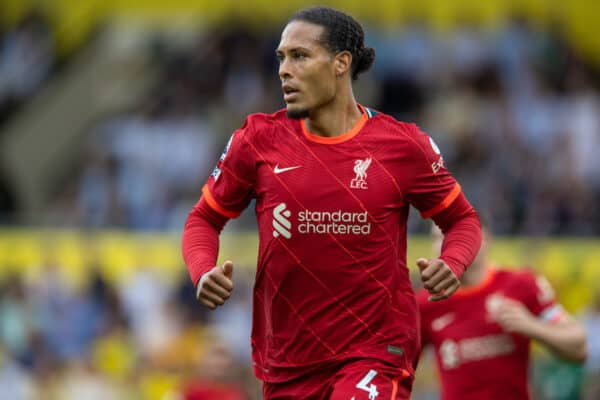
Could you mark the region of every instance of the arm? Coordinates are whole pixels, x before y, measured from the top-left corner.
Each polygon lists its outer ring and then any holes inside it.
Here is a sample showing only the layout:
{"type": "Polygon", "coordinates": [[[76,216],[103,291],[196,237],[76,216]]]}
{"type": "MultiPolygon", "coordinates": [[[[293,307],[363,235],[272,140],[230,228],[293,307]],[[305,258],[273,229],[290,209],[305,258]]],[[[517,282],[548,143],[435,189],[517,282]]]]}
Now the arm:
{"type": "Polygon", "coordinates": [[[576,362],[583,363],[587,357],[587,346],[586,333],[580,323],[564,312],[556,322],[547,321],[534,315],[521,303],[511,299],[505,299],[499,308],[496,317],[497,322],[502,326],[505,331],[517,333],[528,337],[539,342],[546,347],[563,358],[576,362]]]}
{"type": "Polygon", "coordinates": [[[432,218],[444,235],[442,245],[440,257],[449,267],[456,276],[460,278],[468,266],[472,263],[480,249],[482,239],[480,222],[477,214],[462,192],[450,207],[432,218]]]}
{"type": "Polygon", "coordinates": [[[233,286],[232,280],[233,264],[227,260],[223,266],[215,266],[219,247],[219,235],[228,219],[210,208],[203,197],[192,210],[189,215],[184,228],[182,240],[182,253],[192,281],[196,287],[196,296],[199,302],[211,309],[223,304],[230,296],[233,286]]]}
{"type": "Polygon", "coordinates": [[[432,261],[422,258],[417,261],[424,287],[431,293],[430,301],[446,299],[460,287],[459,279],[468,264],[469,266],[480,249],[481,239],[481,230],[477,214],[462,192],[461,188],[445,166],[440,150],[431,137],[420,131],[416,125],[408,124],[404,133],[409,140],[403,154],[405,169],[411,173],[403,172],[402,177],[406,180],[402,182],[404,199],[419,210],[422,218],[432,218],[445,235],[440,257],[432,261]]]}
{"type": "Polygon", "coordinates": [[[215,266],[219,248],[219,235],[228,220],[237,217],[248,204],[252,194],[255,177],[254,156],[250,151],[249,140],[246,136],[249,132],[251,125],[248,118],[243,127],[236,131],[231,137],[202,191],[202,196],[189,215],[185,225],[182,241],[182,253],[192,280],[196,288],[196,295],[199,302],[211,309],[223,304],[229,297],[233,287],[232,281],[233,265],[232,261],[227,261],[221,266],[215,266]]]}
{"type": "Polygon", "coordinates": [[[471,264],[478,252],[481,244],[481,228],[477,214],[464,195],[460,193],[450,206],[433,216],[433,220],[440,228],[444,234],[440,258],[432,260],[420,259],[416,262],[421,272],[421,276],[424,286],[432,295],[429,300],[434,301],[445,299],[455,292],[460,286],[459,278],[465,270],[467,266],[471,264]]]}

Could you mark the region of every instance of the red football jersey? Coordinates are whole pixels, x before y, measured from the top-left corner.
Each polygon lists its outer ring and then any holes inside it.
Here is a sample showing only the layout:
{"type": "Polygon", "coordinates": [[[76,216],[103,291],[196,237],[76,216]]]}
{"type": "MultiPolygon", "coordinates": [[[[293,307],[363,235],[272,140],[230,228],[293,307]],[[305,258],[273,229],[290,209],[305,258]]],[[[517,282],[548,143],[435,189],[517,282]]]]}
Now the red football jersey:
{"type": "Polygon", "coordinates": [[[509,298],[519,301],[527,307],[531,313],[552,322],[562,316],[562,308],[555,301],[553,290],[544,278],[538,277],[528,270],[497,270],[490,267],[483,282],[477,286],[460,289],[448,299],[438,302],[428,302],[429,293],[422,289],[417,294],[421,320],[422,346],[433,345],[441,383],[442,400],[449,400],[504,400],[509,399],[514,400],[529,399],[528,382],[529,354],[530,340],[523,336],[506,332],[494,321],[492,314],[503,298],[509,298]]]}
{"type": "Polygon", "coordinates": [[[217,384],[201,381],[196,382],[191,382],[183,388],[181,395],[182,400],[247,400],[248,396],[240,388],[230,384],[217,384]]]}
{"type": "Polygon", "coordinates": [[[283,110],[271,115],[257,114],[249,116],[244,126],[233,134],[212,175],[203,189],[203,197],[213,209],[228,217],[237,217],[254,197],[259,234],[259,251],[254,291],[252,343],[255,372],[260,379],[269,382],[280,382],[295,378],[317,367],[352,358],[376,358],[389,362],[413,376],[412,363],[419,350],[417,307],[406,264],[406,225],[410,203],[428,217],[448,207],[460,193],[460,187],[445,168],[437,146],[413,124],[401,123],[386,115],[362,107],[363,116],[355,127],[341,136],[326,138],[308,132],[303,121],[289,119],[283,110]]]}

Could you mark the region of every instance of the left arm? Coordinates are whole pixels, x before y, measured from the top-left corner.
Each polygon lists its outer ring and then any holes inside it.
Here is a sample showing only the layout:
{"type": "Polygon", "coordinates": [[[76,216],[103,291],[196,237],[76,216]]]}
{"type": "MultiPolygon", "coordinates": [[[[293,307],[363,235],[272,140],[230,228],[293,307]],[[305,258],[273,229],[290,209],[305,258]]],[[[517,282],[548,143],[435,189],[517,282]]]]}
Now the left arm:
{"type": "Polygon", "coordinates": [[[497,312],[496,317],[497,322],[502,326],[505,331],[517,333],[526,336],[539,342],[546,347],[563,358],[572,361],[583,363],[587,357],[587,345],[586,334],[581,324],[565,312],[558,321],[554,322],[546,321],[534,315],[521,303],[511,299],[505,298],[502,303],[497,312]]]}
{"type": "Polygon", "coordinates": [[[403,151],[404,169],[409,169],[410,173],[403,172],[401,185],[403,198],[419,210],[422,218],[432,218],[445,234],[440,258],[429,260],[421,258],[417,262],[424,286],[432,295],[429,300],[440,300],[448,297],[460,287],[459,279],[466,267],[472,263],[480,248],[481,240],[481,229],[477,214],[462,192],[461,188],[445,166],[440,150],[432,139],[413,124],[406,124],[404,134],[409,139],[405,142],[407,146],[403,151]]]}
{"type": "Polygon", "coordinates": [[[435,301],[447,298],[455,292],[461,285],[459,279],[467,266],[471,264],[478,252],[481,244],[481,231],[479,219],[476,212],[461,192],[449,207],[431,217],[440,228],[444,235],[440,258],[432,260],[421,259],[417,261],[424,287],[432,294],[429,301],[435,301]]]}

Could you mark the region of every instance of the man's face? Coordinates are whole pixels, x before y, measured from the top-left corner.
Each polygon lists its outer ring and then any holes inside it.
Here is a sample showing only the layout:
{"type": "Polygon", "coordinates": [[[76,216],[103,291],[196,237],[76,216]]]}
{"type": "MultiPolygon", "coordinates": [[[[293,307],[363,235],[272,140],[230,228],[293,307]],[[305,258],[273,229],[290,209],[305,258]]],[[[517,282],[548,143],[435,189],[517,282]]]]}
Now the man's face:
{"type": "Polygon", "coordinates": [[[336,93],[336,81],[335,58],[323,45],[320,39],[324,29],[322,26],[302,21],[293,21],[287,25],[282,33],[281,40],[276,52],[278,58],[280,62],[279,71],[288,116],[295,118],[303,118],[308,116],[309,111],[319,107],[333,100],[336,93]]]}

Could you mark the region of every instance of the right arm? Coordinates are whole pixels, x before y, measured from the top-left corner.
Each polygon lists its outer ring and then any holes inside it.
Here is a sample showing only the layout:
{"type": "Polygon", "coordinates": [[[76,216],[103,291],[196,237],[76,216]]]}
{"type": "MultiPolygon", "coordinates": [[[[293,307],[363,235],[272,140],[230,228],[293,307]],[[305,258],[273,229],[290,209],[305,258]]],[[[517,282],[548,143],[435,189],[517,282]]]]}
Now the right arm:
{"type": "Polygon", "coordinates": [[[228,218],[214,211],[202,197],[194,207],[187,218],[182,237],[182,254],[192,281],[196,288],[196,297],[200,303],[211,309],[223,304],[230,296],[233,286],[231,279],[233,265],[229,260],[222,266],[215,266],[219,248],[219,235],[226,223],[228,218]]]}
{"type": "Polygon", "coordinates": [[[232,218],[236,218],[249,203],[252,196],[255,177],[255,167],[254,154],[250,149],[248,135],[252,128],[248,118],[244,125],[232,135],[207,182],[202,189],[202,197],[190,212],[183,231],[182,244],[183,257],[195,287],[197,300],[208,308],[213,309],[222,304],[228,299],[233,288],[232,278],[233,266],[232,261],[227,261],[221,266],[215,266],[219,249],[219,235],[227,221],[232,218]]]}
{"type": "Polygon", "coordinates": [[[522,285],[517,288],[524,298],[520,301],[509,298],[505,298],[496,312],[496,319],[505,331],[518,333],[539,342],[560,356],[571,361],[582,363],[587,357],[587,340],[586,333],[582,325],[571,316],[556,300],[554,290],[550,284],[544,277],[535,275],[531,271],[525,270],[518,275],[522,280],[522,285]]]}
{"type": "MultiPolygon", "coordinates": [[[[557,321],[548,321],[532,314],[522,303],[509,299],[505,299],[501,305],[497,313],[497,321],[502,326],[505,331],[518,333],[535,340],[539,342],[561,357],[574,362],[583,363],[587,357],[587,342],[586,333],[582,325],[563,310],[557,321]]],[[[558,304],[555,307],[562,309],[558,304]]]]}

